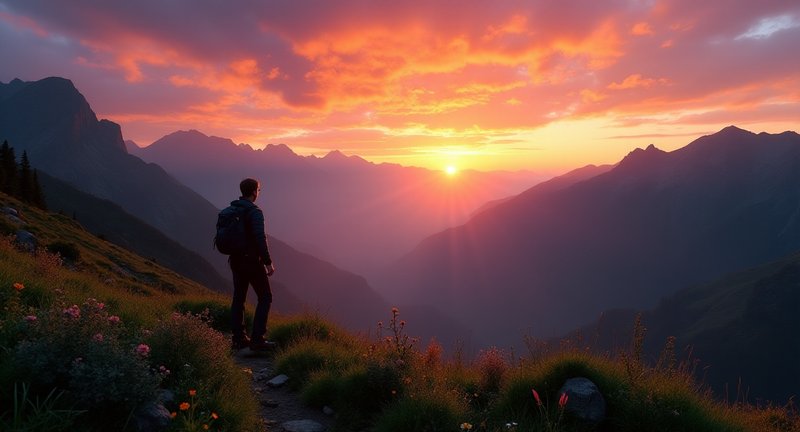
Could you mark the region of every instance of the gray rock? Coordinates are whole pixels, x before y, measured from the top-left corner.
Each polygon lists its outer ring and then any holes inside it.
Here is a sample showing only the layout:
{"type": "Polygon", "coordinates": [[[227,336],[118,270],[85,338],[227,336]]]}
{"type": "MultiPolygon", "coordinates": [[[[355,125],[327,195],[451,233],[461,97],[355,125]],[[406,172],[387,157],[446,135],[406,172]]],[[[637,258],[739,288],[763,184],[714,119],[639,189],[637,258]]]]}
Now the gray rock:
{"type": "Polygon", "coordinates": [[[1,208],[0,211],[1,213],[12,216],[17,217],[19,217],[19,214],[17,210],[11,207],[6,207],[1,208]]]}
{"type": "Polygon", "coordinates": [[[33,252],[37,249],[38,241],[35,236],[31,233],[27,231],[23,230],[16,231],[15,241],[21,248],[29,252],[33,252]]]}
{"type": "Polygon", "coordinates": [[[331,407],[327,406],[324,406],[322,410],[322,411],[325,415],[330,416],[334,415],[335,412],[334,411],[331,407]]]}
{"type": "Polygon", "coordinates": [[[327,429],[321,424],[311,420],[295,420],[293,421],[288,421],[281,424],[281,427],[287,432],[323,432],[327,429]]]}
{"type": "Polygon", "coordinates": [[[164,405],[160,403],[151,402],[142,406],[133,416],[132,420],[135,430],[142,432],[157,432],[164,431],[170,424],[171,418],[170,413],[164,405]]]}
{"type": "Polygon", "coordinates": [[[565,409],[567,412],[580,419],[593,424],[602,422],[606,416],[606,403],[603,396],[596,385],[587,378],[577,377],[568,379],[559,391],[559,395],[566,392],[568,399],[565,409]]]}
{"type": "Polygon", "coordinates": [[[282,374],[273,378],[269,381],[266,383],[271,387],[280,387],[284,385],[289,379],[289,377],[283,374],[282,374]]]}

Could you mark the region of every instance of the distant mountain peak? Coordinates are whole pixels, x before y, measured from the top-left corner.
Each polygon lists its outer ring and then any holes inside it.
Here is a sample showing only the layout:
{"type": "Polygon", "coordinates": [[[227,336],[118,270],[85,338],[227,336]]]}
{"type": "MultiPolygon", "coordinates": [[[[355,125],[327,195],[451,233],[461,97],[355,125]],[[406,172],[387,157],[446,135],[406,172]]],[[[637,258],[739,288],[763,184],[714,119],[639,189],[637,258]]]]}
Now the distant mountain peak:
{"type": "Polygon", "coordinates": [[[645,149],[637,148],[632,151],[619,162],[618,167],[622,169],[636,169],[648,167],[659,161],[668,153],[658,148],[653,144],[649,144],[645,149]]]}
{"type": "Polygon", "coordinates": [[[264,151],[275,155],[284,156],[297,156],[297,154],[289,147],[285,144],[282,143],[278,144],[269,144],[265,147],[264,151]]]}

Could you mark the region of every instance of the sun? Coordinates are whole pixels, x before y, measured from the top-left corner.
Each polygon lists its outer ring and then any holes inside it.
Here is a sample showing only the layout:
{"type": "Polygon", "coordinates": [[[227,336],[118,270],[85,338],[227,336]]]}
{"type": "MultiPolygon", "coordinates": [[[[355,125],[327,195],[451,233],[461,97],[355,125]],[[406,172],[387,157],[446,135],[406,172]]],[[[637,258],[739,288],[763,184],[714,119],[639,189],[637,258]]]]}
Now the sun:
{"type": "Polygon", "coordinates": [[[449,176],[453,176],[458,173],[458,170],[456,166],[452,165],[448,165],[449,166],[446,166],[444,172],[449,176]]]}

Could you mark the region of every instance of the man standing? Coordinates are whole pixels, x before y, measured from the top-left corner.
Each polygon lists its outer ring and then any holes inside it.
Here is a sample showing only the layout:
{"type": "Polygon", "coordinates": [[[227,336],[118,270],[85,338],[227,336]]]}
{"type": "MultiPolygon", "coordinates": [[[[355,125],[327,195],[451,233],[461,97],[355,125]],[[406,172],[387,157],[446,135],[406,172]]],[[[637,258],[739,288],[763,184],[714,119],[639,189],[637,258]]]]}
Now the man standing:
{"type": "Polygon", "coordinates": [[[234,349],[240,349],[247,346],[254,351],[265,351],[275,344],[265,340],[268,316],[272,300],[272,295],[268,277],[274,273],[275,269],[270,257],[265,229],[265,222],[262,210],[254,202],[260,193],[260,183],[256,180],[249,177],[240,182],[241,197],[230,205],[239,210],[244,220],[247,242],[244,252],[229,255],[229,263],[232,271],[234,288],[231,310],[234,349]],[[257,305],[255,311],[251,338],[247,337],[244,316],[245,303],[249,284],[252,286],[257,297],[257,305]]]}

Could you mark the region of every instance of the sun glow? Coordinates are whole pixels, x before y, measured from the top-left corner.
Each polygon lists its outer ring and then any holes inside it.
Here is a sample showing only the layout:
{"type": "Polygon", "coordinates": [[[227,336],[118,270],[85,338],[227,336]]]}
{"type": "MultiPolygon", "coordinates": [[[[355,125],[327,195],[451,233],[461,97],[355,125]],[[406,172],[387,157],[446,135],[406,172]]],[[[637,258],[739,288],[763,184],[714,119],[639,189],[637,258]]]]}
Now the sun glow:
{"type": "Polygon", "coordinates": [[[449,176],[453,176],[458,173],[458,169],[457,167],[452,165],[448,165],[449,166],[446,166],[444,172],[449,176]]]}

